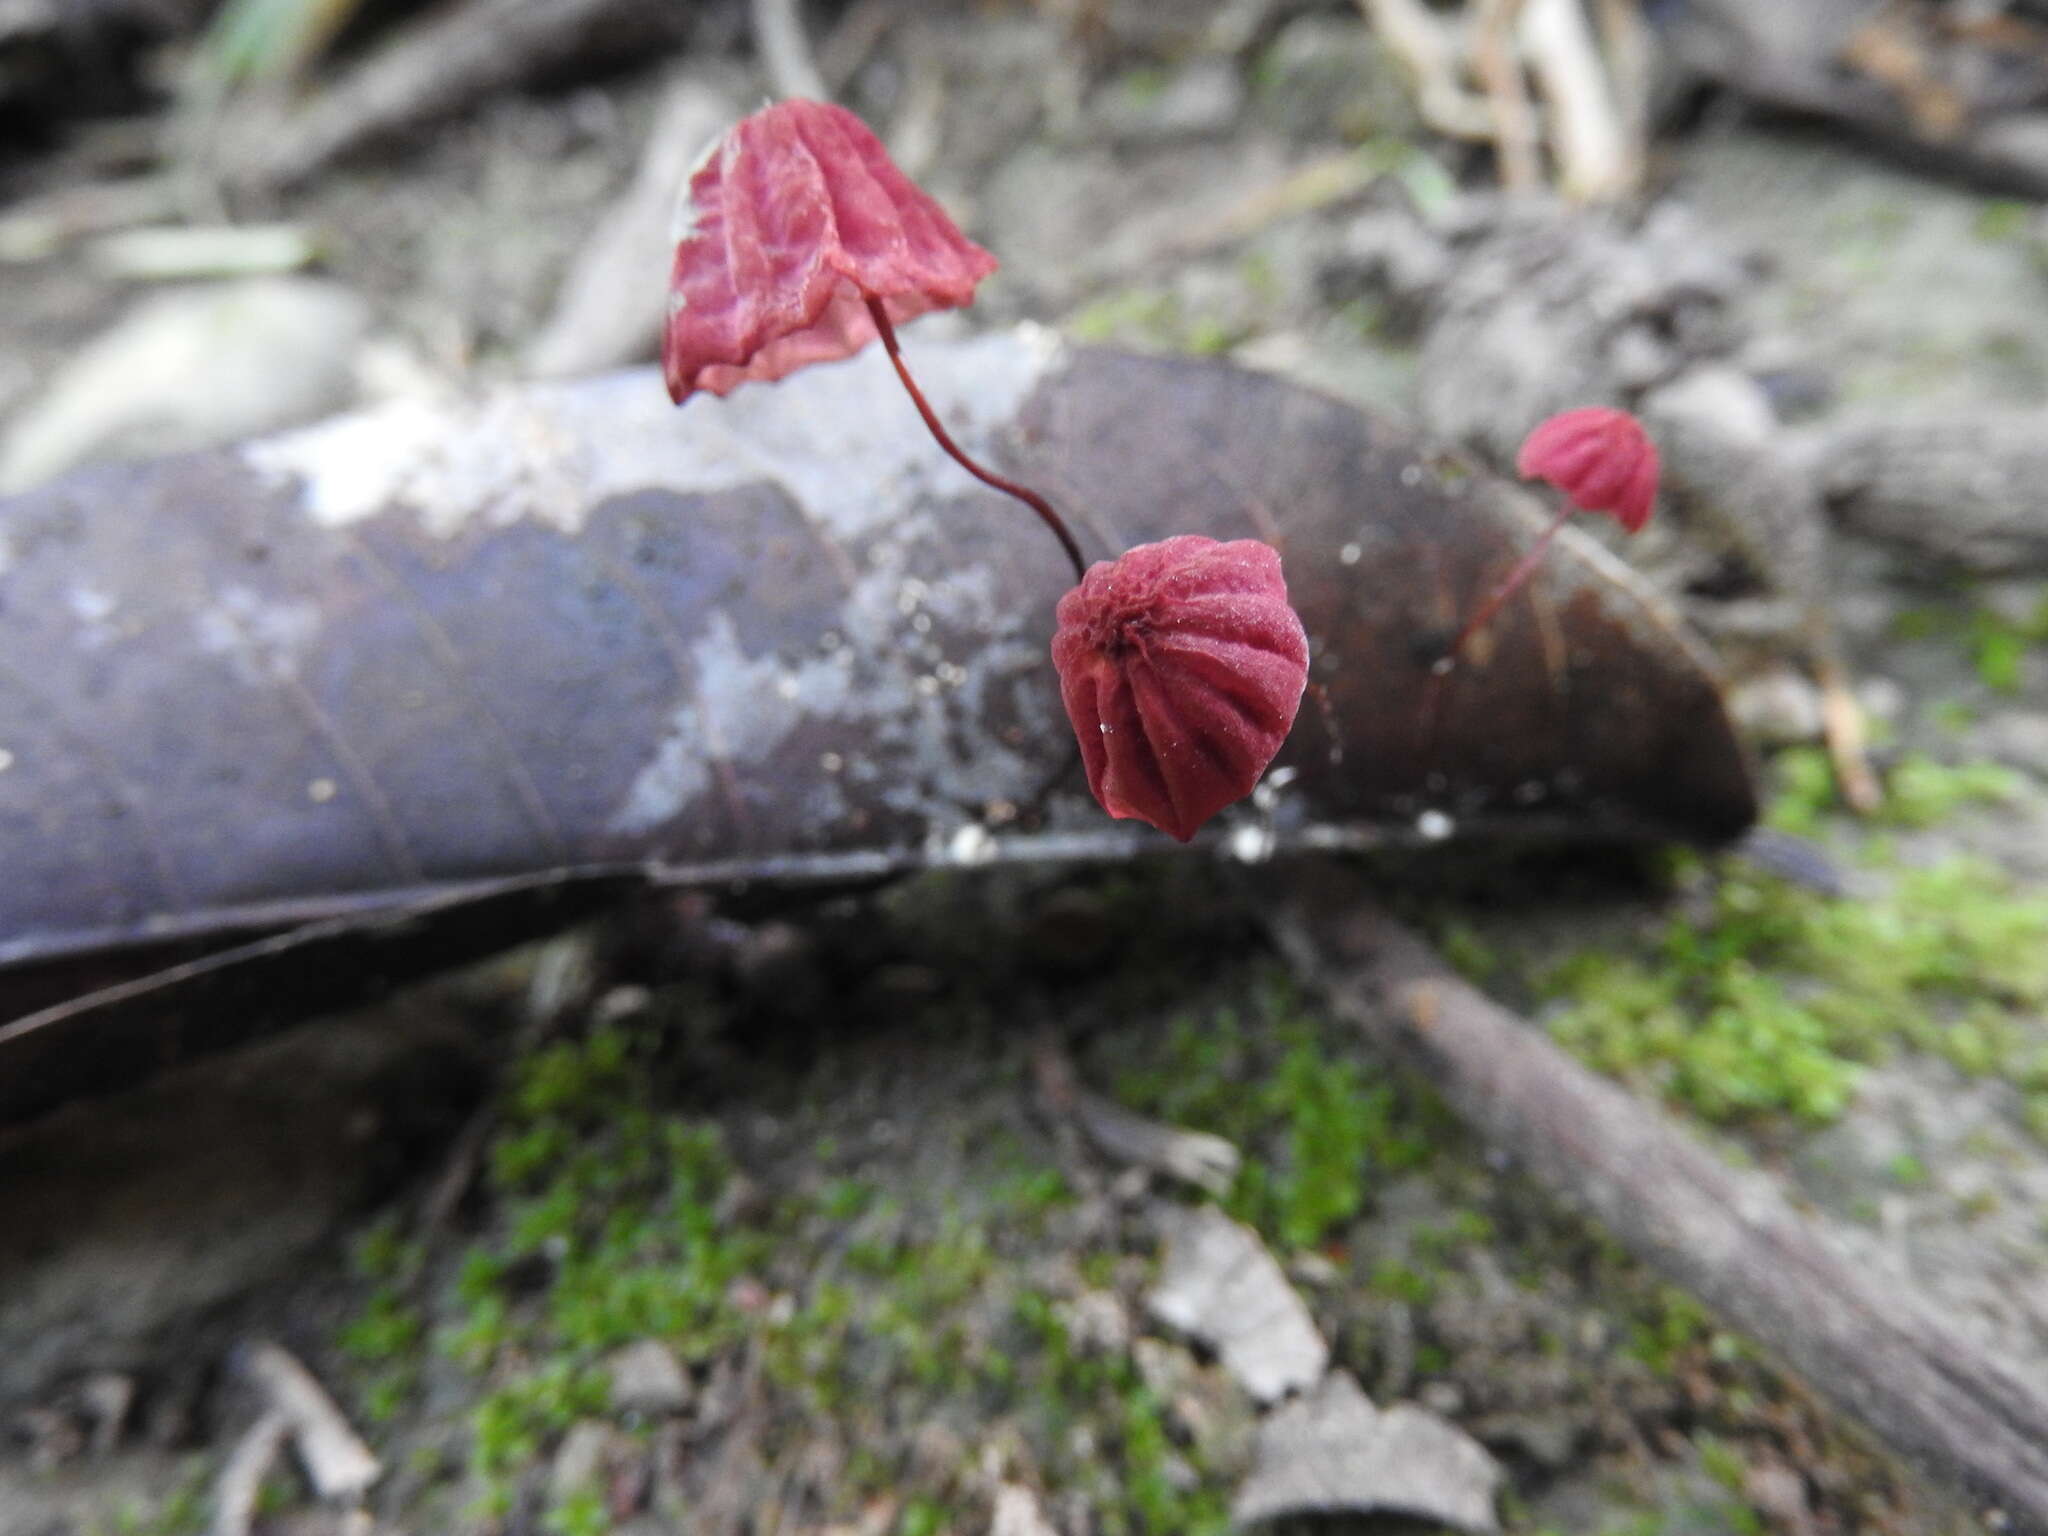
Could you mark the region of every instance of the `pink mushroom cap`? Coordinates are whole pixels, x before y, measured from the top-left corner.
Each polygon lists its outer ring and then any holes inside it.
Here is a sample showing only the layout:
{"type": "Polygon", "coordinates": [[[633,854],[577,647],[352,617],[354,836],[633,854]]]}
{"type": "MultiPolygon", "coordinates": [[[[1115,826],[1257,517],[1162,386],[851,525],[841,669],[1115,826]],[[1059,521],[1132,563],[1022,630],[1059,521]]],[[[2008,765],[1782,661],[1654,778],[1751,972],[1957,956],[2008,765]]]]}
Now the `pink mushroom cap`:
{"type": "Polygon", "coordinates": [[[879,140],[854,114],[836,105],[790,99],[742,119],[715,142],[691,175],[672,272],[662,351],[666,387],[677,404],[699,389],[722,395],[749,380],[773,381],[807,365],[851,356],[877,337],[867,300],[880,300],[892,326],[937,309],[965,306],[998,263],[990,253],[965,237],[942,209],[891,161],[879,140]]]}
{"type": "Polygon", "coordinates": [[[1221,542],[1195,534],[1133,547],[1114,562],[1097,562],[1058,604],[1052,654],[1091,790],[1111,817],[1140,819],[1185,842],[1218,811],[1250,793],[1291,730],[1307,681],[1309,654],[1304,627],[1289,603],[1278,551],[1256,539],[1221,542]]]}
{"type": "Polygon", "coordinates": [[[1632,535],[1649,520],[1655,501],[1660,471],[1659,453],[1638,420],[1628,412],[1606,407],[1585,407],[1553,415],[1530,432],[1519,451],[1515,465],[1520,476],[1548,481],[1581,510],[1611,515],[1632,535]]]}

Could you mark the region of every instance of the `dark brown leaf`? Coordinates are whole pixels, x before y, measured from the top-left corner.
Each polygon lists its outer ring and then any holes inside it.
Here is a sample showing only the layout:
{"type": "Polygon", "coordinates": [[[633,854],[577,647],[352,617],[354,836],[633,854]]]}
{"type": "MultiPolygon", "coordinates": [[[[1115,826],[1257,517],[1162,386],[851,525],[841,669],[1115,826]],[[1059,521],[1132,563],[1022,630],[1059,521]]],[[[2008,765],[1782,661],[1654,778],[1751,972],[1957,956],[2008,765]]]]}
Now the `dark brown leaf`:
{"type": "MultiPolygon", "coordinates": [[[[675,413],[650,372],[502,393],[459,406],[406,403],[246,448],[86,472],[0,505],[0,1018],[9,968],[41,963],[36,1007],[55,996],[50,963],[175,942],[217,947],[328,920],[336,934],[528,881],[578,892],[597,882],[847,881],[945,863],[1123,855],[1167,840],[1106,823],[1082,784],[1048,652],[1055,603],[1071,577],[1035,521],[938,457],[878,353],[675,413]]],[[[1323,396],[1223,365],[1067,350],[1028,332],[913,349],[942,415],[997,461],[1055,492],[1094,556],[1182,531],[1274,541],[1312,641],[1311,696],[1259,799],[1223,818],[1194,845],[1251,853],[1516,833],[1721,840],[1753,818],[1754,788],[1707,658],[1625,568],[1584,540],[1564,539],[1540,579],[1467,647],[1429,730],[1422,711],[1429,662],[1544,521],[1523,491],[1428,458],[1406,434],[1323,396]]],[[[148,1069],[147,982],[110,994],[135,1031],[95,1050],[90,1000],[0,1029],[0,1121],[148,1069]],[[57,1025],[95,1061],[60,1072],[57,1025]]]]}

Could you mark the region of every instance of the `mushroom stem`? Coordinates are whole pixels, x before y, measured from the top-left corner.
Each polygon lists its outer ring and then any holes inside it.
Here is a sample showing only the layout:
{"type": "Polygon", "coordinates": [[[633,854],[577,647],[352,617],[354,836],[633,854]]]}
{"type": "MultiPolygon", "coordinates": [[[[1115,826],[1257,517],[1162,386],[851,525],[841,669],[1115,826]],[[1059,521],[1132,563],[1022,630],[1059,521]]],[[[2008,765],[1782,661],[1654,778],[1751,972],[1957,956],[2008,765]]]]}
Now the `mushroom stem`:
{"type": "Polygon", "coordinates": [[[1487,624],[1525,583],[1541,562],[1556,535],[1578,508],[1566,499],[1556,516],[1482,605],[1469,617],[1431,669],[1436,676],[1443,676],[1452,670],[1462,649],[1472,636],[1487,624]]]}
{"type": "Polygon", "coordinates": [[[1025,503],[1034,510],[1060,543],[1072,565],[1077,582],[1086,574],[1086,564],[1070,529],[1053,507],[1041,495],[980,465],[955,443],[936,415],[903,361],[893,327],[887,316],[883,302],[871,296],[865,301],[879,336],[897,374],[935,440],[945,452],[978,480],[1025,503]]]}

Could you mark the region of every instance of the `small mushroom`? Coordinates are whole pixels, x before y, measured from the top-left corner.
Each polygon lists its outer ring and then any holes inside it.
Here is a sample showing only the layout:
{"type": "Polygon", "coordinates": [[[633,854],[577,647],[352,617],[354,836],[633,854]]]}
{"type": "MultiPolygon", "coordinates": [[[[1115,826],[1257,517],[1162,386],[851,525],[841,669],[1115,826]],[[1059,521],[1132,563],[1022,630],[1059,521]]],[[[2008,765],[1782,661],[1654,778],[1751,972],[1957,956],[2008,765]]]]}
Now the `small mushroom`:
{"type": "Polygon", "coordinates": [[[678,405],[699,389],[723,396],[744,382],[779,379],[809,364],[851,357],[888,328],[932,311],[965,306],[998,263],[991,254],[965,237],[937,203],[894,166],[878,139],[853,113],[835,105],[793,99],[744,118],[715,142],[690,175],[682,208],[663,339],[664,375],[671,397],[678,405]]]}
{"type": "Polygon", "coordinates": [[[1564,495],[1559,513],[1453,639],[1434,669],[1439,676],[1449,673],[1464,646],[1526,582],[1540,564],[1556,534],[1577,510],[1609,514],[1630,535],[1646,525],[1654,506],[1660,471],[1659,452],[1635,416],[1625,411],[1604,407],[1584,407],[1552,415],[1528,433],[1517,454],[1516,469],[1525,478],[1546,480],[1564,495]]]}
{"type": "Polygon", "coordinates": [[[1220,810],[1250,793],[1290,731],[1306,686],[1309,657],[1305,629],[1288,601],[1279,553],[1263,542],[1184,535],[1133,548],[1114,562],[1097,563],[1058,604],[1053,653],[1064,704],[1077,737],[1091,791],[1112,817],[1143,820],[1184,842],[1220,810]]]}
{"type": "Polygon", "coordinates": [[[672,275],[663,349],[665,383],[678,405],[700,390],[721,396],[747,381],[774,381],[808,364],[848,357],[877,338],[937,444],[977,479],[1029,505],[1063,546],[1079,583],[1059,603],[1053,657],[1094,795],[1113,817],[1141,819],[1185,842],[1221,808],[1248,795],[1287,737],[1306,685],[1308,655],[1304,627],[1289,605],[1277,551],[1253,539],[1226,543],[1190,534],[1142,546],[1089,568],[1066,522],[1040,494],[982,467],[954,442],[919,389],[900,352],[894,325],[932,310],[966,305],[997,263],[891,162],[875,134],[842,107],[795,99],[771,106],[732,127],[690,175],[672,275]]]}
{"type": "Polygon", "coordinates": [[[744,118],[711,146],[690,175],[680,216],[662,349],[665,382],[677,405],[699,390],[722,396],[748,381],[772,382],[810,364],[844,359],[879,337],[901,382],[939,446],[975,478],[1028,504],[1059,540],[1079,578],[1086,566],[1067,524],[1041,495],[980,465],[955,443],[930,406],[901,356],[894,326],[935,310],[965,306],[998,263],[989,252],[965,237],[942,208],[895,165],[872,130],[844,107],[791,99],[744,118]]]}
{"type": "Polygon", "coordinates": [[[1553,415],[1530,432],[1517,454],[1516,469],[1522,477],[1545,480],[1563,492],[1571,509],[1611,514],[1627,533],[1635,534],[1648,522],[1654,504],[1660,471],[1658,451],[1635,416],[1618,408],[1586,407],[1553,415]]]}

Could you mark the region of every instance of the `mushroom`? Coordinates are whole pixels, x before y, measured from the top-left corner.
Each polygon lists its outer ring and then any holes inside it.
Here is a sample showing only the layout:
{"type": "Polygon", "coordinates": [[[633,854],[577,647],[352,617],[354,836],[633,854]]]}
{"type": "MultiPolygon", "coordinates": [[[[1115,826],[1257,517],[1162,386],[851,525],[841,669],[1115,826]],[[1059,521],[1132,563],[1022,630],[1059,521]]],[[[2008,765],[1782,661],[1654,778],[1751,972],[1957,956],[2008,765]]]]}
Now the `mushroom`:
{"type": "Polygon", "coordinates": [[[1135,547],[1113,562],[1098,563],[1059,603],[1052,652],[1066,710],[1075,729],[1091,791],[1112,817],[1142,819],[1184,842],[1218,811],[1249,794],[1291,730],[1306,685],[1309,656],[1305,628],[1289,604],[1278,551],[1258,540],[1218,541],[1193,534],[1135,547]]]}
{"type": "Polygon", "coordinates": [[[1526,582],[1540,564],[1556,534],[1576,511],[1610,514],[1629,535],[1640,531],[1653,511],[1660,471],[1659,453],[1638,420],[1628,412],[1606,407],[1584,407],[1552,415],[1528,433],[1517,454],[1516,469],[1525,478],[1546,480],[1563,494],[1559,513],[1476,612],[1464,624],[1434,667],[1439,676],[1449,672],[1464,646],[1526,582]]]}
{"type": "Polygon", "coordinates": [[[1288,604],[1278,551],[1254,539],[1223,543],[1190,534],[1139,547],[1088,568],[1069,527],[1044,497],[978,464],[954,442],[919,389],[900,352],[895,325],[937,309],[965,306],[997,263],[892,163],[877,137],[853,113],[834,105],[790,99],[743,119],[716,142],[689,175],[662,343],[665,382],[677,405],[700,391],[722,396],[745,382],[777,380],[807,364],[849,357],[877,338],[938,446],[975,477],[1029,505],[1061,543],[1079,582],[1059,603],[1053,657],[1092,793],[1113,817],[1141,819],[1186,842],[1214,814],[1251,791],[1290,730],[1306,685],[1308,653],[1304,627],[1288,604]]]}

